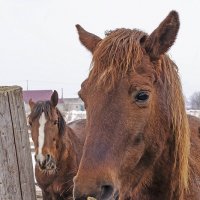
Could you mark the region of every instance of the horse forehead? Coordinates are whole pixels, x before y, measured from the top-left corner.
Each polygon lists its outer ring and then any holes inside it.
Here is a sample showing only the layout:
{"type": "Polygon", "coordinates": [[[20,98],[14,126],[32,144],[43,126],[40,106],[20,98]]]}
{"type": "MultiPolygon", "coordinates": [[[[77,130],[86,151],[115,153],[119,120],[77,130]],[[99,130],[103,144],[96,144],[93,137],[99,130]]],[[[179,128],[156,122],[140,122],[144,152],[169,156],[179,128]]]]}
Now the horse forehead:
{"type": "Polygon", "coordinates": [[[47,121],[45,115],[45,113],[43,111],[41,115],[39,118],[39,126],[41,127],[45,125],[47,121]]]}
{"type": "Polygon", "coordinates": [[[45,114],[43,111],[39,119],[39,128],[38,143],[38,153],[40,154],[42,153],[42,149],[44,144],[45,136],[44,129],[45,131],[45,125],[47,120],[46,119],[45,114]]]}
{"type": "Polygon", "coordinates": [[[46,119],[45,114],[43,111],[41,115],[39,118],[39,128],[38,126],[39,130],[39,139],[42,138],[43,138],[44,141],[45,135],[45,130],[46,124],[48,120],[46,119]]]}
{"type": "Polygon", "coordinates": [[[143,59],[139,65],[135,67],[135,71],[137,74],[144,75],[149,75],[154,73],[155,72],[154,65],[147,59],[143,59]]]}
{"type": "MultiPolygon", "coordinates": [[[[126,95],[129,91],[130,87],[135,86],[136,86],[141,89],[154,87],[153,86],[154,81],[155,77],[155,71],[154,71],[151,69],[145,69],[142,66],[140,71],[132,71],[124,77],[123,77],[120,79],[118,81],[110,90],[107,90],[106,86],[101,86],[98,88],[93,88],[93,85],[88,85],[87,87],[81,88],[80,92],[79,90],[80,96],[81,96],[85,94],[92,99],[96,99],[96,103],[98,101],[109,99],[113,100],[112,101],[108,103],[110,103],[114,102],[114,96],[115,98],[123,96],[127,97],[127,95],[126,95]]],[[[120,98],[116,101],[119,102],[120,98]]]]}

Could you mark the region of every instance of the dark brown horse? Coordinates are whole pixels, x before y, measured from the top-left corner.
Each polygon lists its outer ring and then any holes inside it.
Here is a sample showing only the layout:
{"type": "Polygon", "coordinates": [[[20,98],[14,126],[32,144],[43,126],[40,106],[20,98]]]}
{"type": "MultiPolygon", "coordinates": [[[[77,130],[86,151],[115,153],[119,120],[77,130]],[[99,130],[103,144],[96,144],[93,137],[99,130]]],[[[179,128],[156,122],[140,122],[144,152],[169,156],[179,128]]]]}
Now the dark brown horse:
{"type": "Polygon", "coordinates": [[[34,103],[31,99],[29,103],[31,108],[31,113],[29,117],[29,123],[31,127],[31,133],[35,148],[35,160],[36,158],[35,174],[38,184],[42,190],[44,200],[53,200],[72,199],[73,179],[77,171],[80,158],[82,153],[82,149],[84,141],[84,132],[83,130],[85,122],[80,120],[71,124],[75,130],[75,132],[68,126],[66,124],[64,119],[62,115],[56,106],[58,102],[58,94],[55,90],[51,97],[51,101],[39,101],[34,103]]]}
{"type": "MultiPolygon", "coordinates": [[[[77,27],[81,43],[93,53],[92,67],[89,76],[83,84],[79,94],[85,103],[87,112],[86,137],[83,154],[77,175],[74,179],[74,199],[85,199],[90,196],[103,200],[115,199],[126,200],[187,200],[195,200],[200,199],[200,140],[198,136],[198,129],[200,122],[196,117],[187,117],[185,110],[183,95],[177,67],[173,61],[165,54],[175,41],[179,28],[179,19],[177,11],[172,11],[156,29],[149,35],[137,29],[126,29],[122,28],[107,32],[104,40],[86,31],[78,24],[77,27]]],[[[187,49],[184,54],[187,56],[187,49]]]]}

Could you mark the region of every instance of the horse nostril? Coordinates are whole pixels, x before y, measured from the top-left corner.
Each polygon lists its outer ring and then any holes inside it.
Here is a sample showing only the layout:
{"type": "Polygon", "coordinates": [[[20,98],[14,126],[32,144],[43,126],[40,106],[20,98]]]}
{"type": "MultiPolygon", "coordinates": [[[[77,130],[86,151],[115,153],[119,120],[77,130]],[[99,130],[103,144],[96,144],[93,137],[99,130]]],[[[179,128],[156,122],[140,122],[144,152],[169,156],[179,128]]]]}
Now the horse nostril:
{"type": "Polygon", "coordinates": [[[113,192],[113,187],[110,185],[105,185],[101,186],[101,198],[102,200],[107,199],[108,199],[112,196],[113,192]]]}
{"type": "Polygon", "coordinates": [[[47,160],[49,160],[51,156],[49,155],[51,154],[47,154],[46,157],[47,160]]]}
{"type": "Polygon", "coordinates": [[[50,154],[47,154],[46,157],[46,162],[48,163],[49,162],[51,158],[50,154]]]}

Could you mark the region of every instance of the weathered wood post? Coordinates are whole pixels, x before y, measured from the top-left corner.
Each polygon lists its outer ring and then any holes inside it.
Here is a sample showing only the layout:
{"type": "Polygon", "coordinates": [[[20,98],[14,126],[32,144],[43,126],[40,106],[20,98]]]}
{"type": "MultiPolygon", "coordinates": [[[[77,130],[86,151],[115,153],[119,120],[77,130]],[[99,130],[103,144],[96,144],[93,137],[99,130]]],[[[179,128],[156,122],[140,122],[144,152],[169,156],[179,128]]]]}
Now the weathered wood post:
{"type": "Polygon", "coordinates": [[[33,171],[29,139],[23,101],[22,94],[22,89],[16,85],[12,87],[0,87],[0,200],[36,200],[33,171]]]}

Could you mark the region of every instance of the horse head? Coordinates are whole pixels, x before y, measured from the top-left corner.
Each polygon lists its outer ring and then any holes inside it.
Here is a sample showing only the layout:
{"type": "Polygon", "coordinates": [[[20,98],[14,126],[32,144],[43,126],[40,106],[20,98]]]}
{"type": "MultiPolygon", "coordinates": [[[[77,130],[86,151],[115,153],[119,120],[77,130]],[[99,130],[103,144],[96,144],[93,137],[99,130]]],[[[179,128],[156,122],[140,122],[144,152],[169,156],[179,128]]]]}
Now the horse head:
{"type": "Polygon", "coordinates": [[[31,130],[31,135],[34,143],[35,149],[35,158],[36,162],[41,170],[44,170],[52,173],[56,172],[56,168],[57,168],[56,164],[60,157],[60,153],[62,149],[63,142],[62,141],[62,136],[65,131],[65,122],[60,112],[56,107],[58,103],[58,95],[57,91],[54,91],[51,97],[50,101],[42,101],[34,102],[30,99],[29,103],[31,110],[29,117],[29,122],[31,130]]]}
{"type": "Polygon", "coordinates": [[[74,190],[74,199],[85,199],[89,196],[104,200],[116,198],[125,199],[144,199],[139,195],[153,189],[156,184],[159,185],[159,177],[154,177],[155,171],[159,171],[160,177],[165,185],[172,185],[176,187],[169,177],[173,175],[180,178],[182,186],[188,181],[182,180],[187,178],[187,161],[188,149],[187,145],[189,140],[187,134],[183,135],[180,143],[180,130],[184,129],[187,133],[187,123],[185,112],[182,92],[176,66],[165,54],[173,44],[176,38],[179,28],[179,18],[177,12],[171,11],[169,14],[153,32],[149,35],[136,29],[126,29],[122,28],[107,32],[104,39],[86,31],[79,24],[77,27],[81,43],[93,54],[92,67],[88,78],[83,82],[79,95],[85,103],[87,113],[86,134],[86,140],[84,146],[83,154],[77,175],[74,180],[75,185],[74,190]],[[179,116],[186,123],[180,129],[179,116]],[[162,168],[163,165],[169,165],[167,170],[162,168]],[[177,164],[178,160],[183,164],[177,164]]]}

